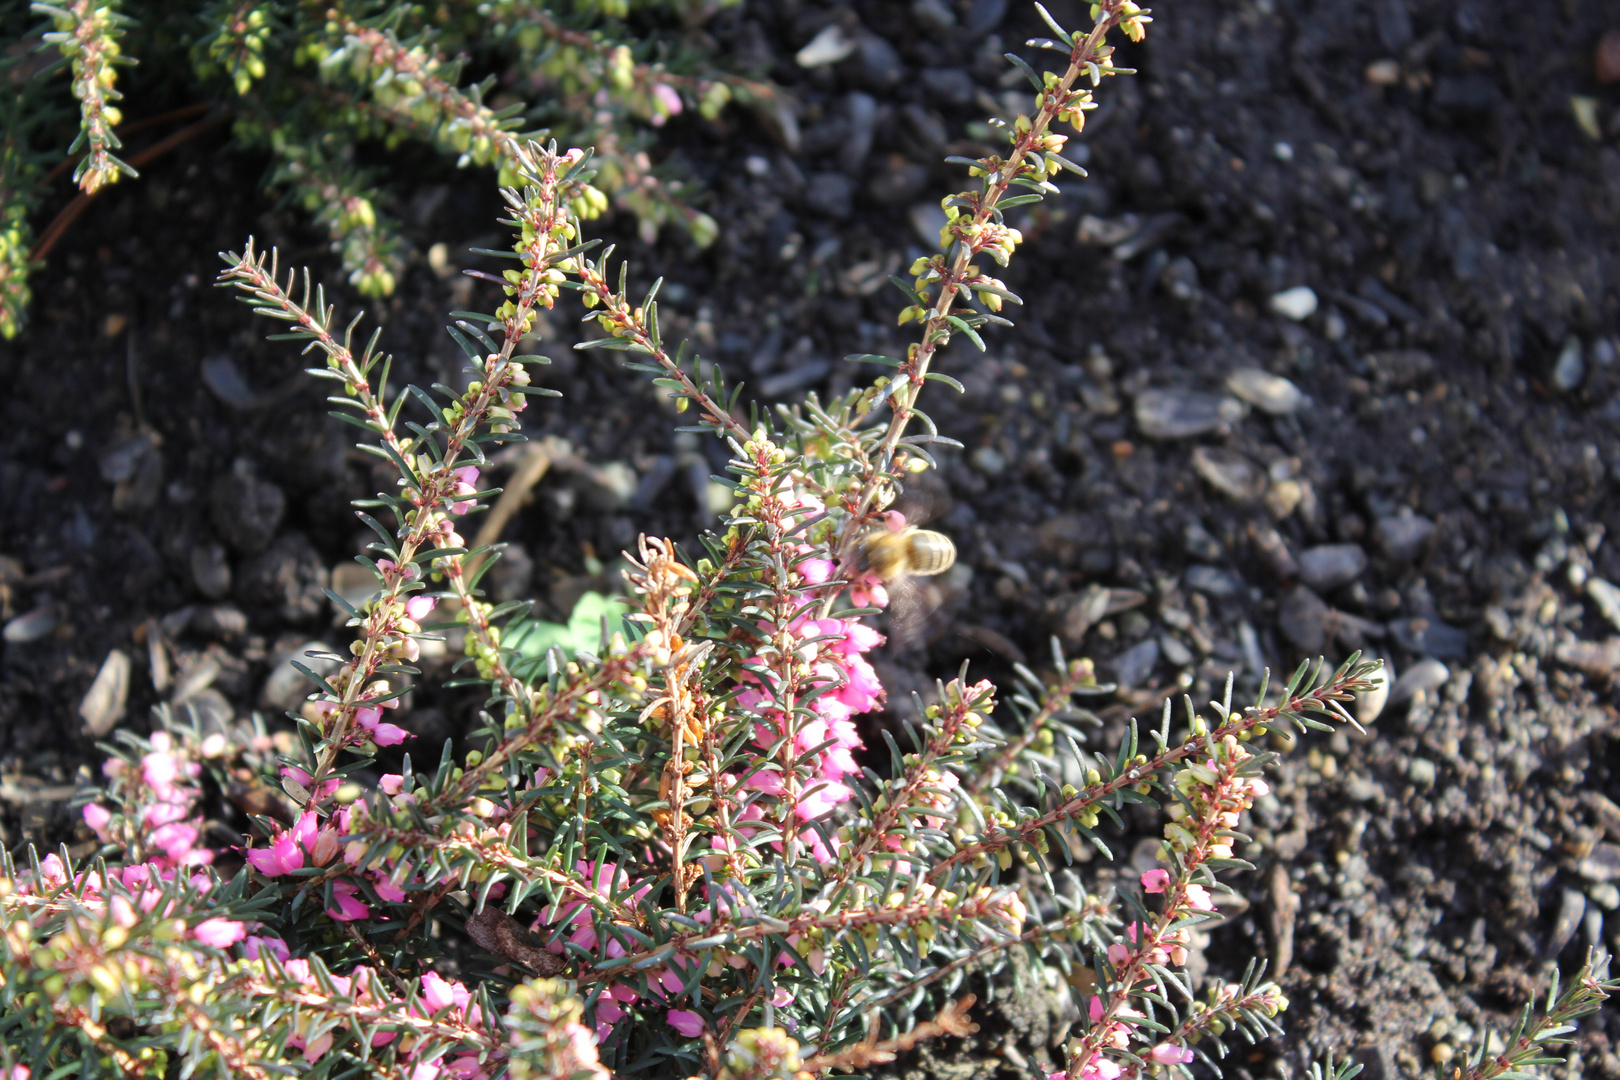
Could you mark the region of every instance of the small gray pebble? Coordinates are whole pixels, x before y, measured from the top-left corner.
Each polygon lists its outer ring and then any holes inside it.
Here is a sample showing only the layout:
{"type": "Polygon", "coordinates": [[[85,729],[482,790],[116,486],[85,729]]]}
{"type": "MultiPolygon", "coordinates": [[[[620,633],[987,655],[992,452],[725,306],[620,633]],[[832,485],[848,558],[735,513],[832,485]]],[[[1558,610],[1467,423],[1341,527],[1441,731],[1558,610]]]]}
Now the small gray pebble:
{"type": "Polygon", "coordinates": [[[1598,607],[1600,614],[1616,628],[1620,630],[1620,589],[1603,579],[1596,577],[1587,578],[1585,585],[1587,593],[1598,607]]]}
{"type": "Polygon", "coordinates": [[[203,361],[200,372],[203,383],[221,402],[234,409],[247,410],[254,408],[258,403],[258,397],[249,385],[232,358],[228,356],[220,356],[203,361]]]}
{"type": "Polygon", "coordinates": [[[1,635],[8,644],[23,644],[38,640],[48,635],[56,628],[58,621],[56,610],[51,605],[42,605],[34,610],[18,616],[7,622],[1,635]]]}
{"type": "Polygon", "coordinates": [[[1274,294],[1270,299],[1270,306],[1274,312],[1296,322],[1304,320],[1316,311],[1319,303],[1316,293],[1307,286],[1299,286],[1274,294]]]}
{"type": "Polygon", "coordinates": [[[308,538],[299,532],[289,532],[279,537],[265,550],[243,564],[237,578],[237,597],[245,603],[275,608],[286,620],[297,622],[318,617],[328,604],[324,589],[329,580],[319,553],[308,538]]]}
{"type": "Polygon", "coordinates": [[[261,692],[260,700],[267,707],[285,711],[293,709],[311,693],[315,692],[315,686],[305,675],[292,665],[294,660],[320,675],[329,675],[339,667],[337,661],[306,655],[311,652],[331,653],[333,648],[324,642],[311,640],[277,653],[271,661],[270,672],[261,692]]]}
{"type": "Polygon", "coordinates": [[[1225,552],[1221,544],[1207,529],[1201,522],[1194,521],[1186,525],[1183,530],[1183,543],[1187,552],[1194,557],[1206,561],[1214,561],[1220,559],[1225,552]]]}
{"type": "Polygon", "coordinates": [[[1301,585],[1296,587],[1284,598],[1279,610],[1279,626],[1285,637],[1304,654],[1319,654],[1327,643],[1327,623],[1332,611],[1309,587],[1301,585]]]}
{"type": "MultiPolygon", "coordinates": [[[[1373,688],[1356,694],[1355,716],[1358,722],[1365,724],[1372,724],[1382,712],[1389,700],[1392,684],[1396,676],[1392,663],[1386,659],[1382,667],[1370,677],[1375,684],[1373,688]]],[[[1364,656],[1364,659],[1376,659],[1376,657],[1364,656]]]]}
{"type": "Polygon", "coordinates": [[[1128,687],[1138,687],[1152,672],[1160,657],[1160,646],[1157,640],[1148,638],[1122,653],[1115,661],[1115,673],[1119,684],[1128,687]]]}
{"type": "Polygon", "coordinates": [[[622,461],[608,461],[596,466],[584,465],[575,474],[580,496],[588,507],[596,511],[610,513],[624,510],[631,506],[638,486],[638,478],[634,469],[622,461]]]}
{"type": "Polygon", "coordinates": [[[1609,882],[1597,882],[1587,885],[1586,892],[1588,899],[1604,911],[1613,911],[1620,907],[1620,888],[1609,882]]]}
{"type": "Polygon", "coordinates": [[[1194,450],[1192,460],[1193,470],[1213,487],[1233,500],[1240,502],[1253,502],[1264,494],[1266,487],[1266,476],[1255,464],[1238,452],[1222,448],[1201,446],[1194,450]]]}
{"type": "Polygon", "coordinates": [[[1576,930],[1580,925],[1586,910],[1586,897],[1578,890],[1571,888],[1565,888],[1562,893],[1558,912],[1544,948],[1544,956],[1548,958],[1556,957],[1572,939],[1576,930]]]}
{"type": "Polygon", "coordinates": [[[1235,371],[1227,378],[1227,387],[1237,397],[1272,415],[1285,415],[1295,412],[1307,401],[1306,397],[1292,381],[1257,368],[1247,367],[1235,371]]]}
{"type": "Polygon", "coordinates": [[[132,666],[129,656],[119,649],[112,649],[108,654],[96,677],[80,704],[79,713],[90,733],[97,738],[104,737],[125,714],[132,666]]]}
{"type": "Polygon", "coordinates": [[[246,553],[262,551],[274,538],[285,511],[286,498],[279,487],[254,475],[248,468],[240,467],[214,481],[210,496],[210,507],[213,524],[225,541],[237,550],[246,553]]]}
{"type": "Polygon", "coordinates": [[[957,68],[926,68],[918,75],[921,86],[930,99],[957,106],[969,104],[973,99],[976,87],[972,78],[967,72],[957,68]]]}
{"type": "Polygon", "coordinates": [[[190,560],[193,579],[199,591],[209,599],[219,599],[230,593],[232,573],[226,550],[223,545],[215,542],[194,545],[190,560]]]}
{"type": "Polygon", "coordinates": [[[1173,389],[1146,390],[1138,395],[1134,404],[1134,414],[1139,429],[1148,438],[1169,440],[1193,437],[1222,429],[1241,417],[1244,408],[1236,400],[1222,395],[1173,389]]]}
{"type": "Polygon", "coordinates": [[[1309,548],[1300,553],[1297,559],[1301,581],[1317,591],[1328,591],[1349,583],[1359,577],[1366,567],[1368,558],[1358,544],[1328,544],[1309,548]]]}
{"type": "Polygon", "coordinates": [[[205,736],[217,733],[227,733],[234,718],[234,711],[228,699],[218,690],[210,687],[197,692],[186,701],[184,708],[189,711],[198,730],[205,736]]]}
{"type": "Polygon", "coordinates": [[[1158,639],[1161,652],[1168,663],[1177,668],[1184,668],[1190,666],[1194,660],[1194,656],[1190,649],[1172,634],[1163,634],[1158,639]]]}
{"type": "Polygon", "coordinates": [[[936,202],[924,202],[913,205],[908,212],[908,219],[915,237],[931,250],[939,245],[941,232],[948,223],[948,219],[942,207],[936,202]]]}
{"type": "Polygon", "coordinates": [[[1389,702],[1396,704],[1407,700],[1419,692],[1428,693],[1444,685],[1450,677],[1450,672],[1445,664],[1434,658],[1426,658],[1417,662],[1396,680],[1390,691],[1389,702]]]}
{"type": "Polygon", "coordinates": [[[1582,877],[1591,882],[1612,882],[1620,878],[1620,845],[1609,843],[1599,843],[1594,846],[1591,852],[1577,863],[1577,870],[1582,877]]]}
{"type": "Polygon", "coordinates": [[[247,626],[247,617],[240,609],[228,604],[217,604],[198,607],[193,615],[190,626],[194,632],[207,636],[219,638],[235,637],[246,632],[247,626]]]}
{"type": "Polygon", "coordinates": [[[983,446],[974,450],[971,456],[971,462],[977,470],[989,476],[997,476],[1004,472],[1007,466],[1006,457],[990,446],[983,446]]]}
{"type": "Polygon", "coordinates": [[[1586,367],[1580,340],[1572,336],[1565,341],[1556,360],[1552,374],[1553,385],[1558,389],[1565,392],[1573,391],[1580,386],[1585,377],[1586,367]]]}
{"type": "Polygon", "coordinates": [[[860,32],[857,38],[854,53],[839,68],[840,77],[863,89],[878,91],[889,90],[898,84],[903,74],[902,61],[895,47],[882,37],[871,32],[860,32]]]}
{"type": "Polygon", "coordinates": [[[1412,514],[1405,514],[1379,518],[1374,527],[1374,538],[1381,551],[1391,560],[1400,563],[1407,563],[1416,559],[1435,530],[1435,523],[1423,516],[1412,514]]]}
{"type": "Polygon", "coordinates": [[[854,181],[842,172],[819,172],[811,175],[805,193],[805,201],[811,209],[834,219],[841,220],[848,218],[852,212],[855,187],[854,181]]]}
{"type": "Polygon", "coordinates": [[[1184,584],[1190,589],[1213,596],[1226,598],[1239,595],[1243,590],[1243,582],[1230,572],[1215,567],[1200,565],[1195,565],[1187,568],[1183,576],[1184,584]]]}
{"type": "Polygon", "coordinates": [[[1416,616],[1411,618],[1395,620],[1388,625],[1390,630],[1402,647],[1413,653],[1424,654],[1443,659],[1463,660],[1468,658],[1468,639],[1466,631],[1449,625],[1434,617],[1416,616]]]}
{"type": "Polygon", "coordinates": [[[800,67],[809,69],[839,62],[853,54],[857,46],[856,41],[838,23],[831,23],[822,30],[796,54],[795,61],[800,67]]]}

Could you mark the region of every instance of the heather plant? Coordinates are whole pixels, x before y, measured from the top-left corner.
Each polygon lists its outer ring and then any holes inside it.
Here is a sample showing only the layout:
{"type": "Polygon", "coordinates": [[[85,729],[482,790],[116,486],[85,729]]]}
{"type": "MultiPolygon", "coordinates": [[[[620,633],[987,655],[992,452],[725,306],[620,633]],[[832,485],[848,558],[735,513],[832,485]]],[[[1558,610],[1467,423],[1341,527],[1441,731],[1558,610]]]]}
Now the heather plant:
{"type": "Polygon", "coordinates": [[[650,159],[648,132],[689,107],[712,119],[732,101],[762,110],[777,122],[792,122],[770,85],[718,70],[673,34],[637,35],[630,25],[695,25],[735,0],[623,0],[551,8],[525,0],[463,0],[437,5],[351,3],[315,5],[218,0],[179,7],[118,0],[31,4],[47,25],[25,31],[16,12],[0,14],[0,31],[38,45],[33,57],[14,49],[0,62],[8,80],[0,111],[0,335],[16,335],[28,304],[27,275],[84,204],[74,203],[37,237],[29,219],[61,150],[78,159],[71,177],[86,197],[137,172],[141,159],[123,157],[124,91],[142,70],[183,78],[190,104],[147,121],[192,121],[141,155],[145,158],[227,120],[239,145],[270,154],[269,186],[306,210],[327,234],[357,292],[366,297],[391,294],[408,252],[388,209],[385,178],[364,163],[368,144],[425,143],[464,165],[495,166],[503,184],[518,183],[515,151],[538,129],[597,150],[595,201],[576,209],[593,218],[614,201],[651,235],[667,222],[684,230],[701,247],[715,237],[715,222],[693,205],[693,186],[650,159]],[[77,107],[76,121],[60,106],[62,69],[77,107]],[[475,83],[462,79],[469,64],[489,74],[475,83]]]}
{"type": "MultiPolygon", "coordinates": [[[[474,377],[462,388],[392,388],[377,334],[360,347],[318,290],[248,244],[220,277],[318,360],[336,415],[365,432],[364,449],[398,471],[398,484],[357,508],[377,538],[366,557],[377,591],[349,614],[348,650],[318,658],[295,729],[207,733],[164,713],[150,738],[121,735],[83,819],[105,846],[80,866],[65,851],[6,866],[0,910],[0,1052],[12,1074],[453,1077],[698,1076],[732,1079],[866,1073],[925,1039],[972,1034],[975,991],[1081,992],[1055,1077],[1107,1080],[1221,1064],[1232,1038],[1274,1035],[1288,1002],[1257,959],[1238,981],[1193,985],[1188,951],[1237,871],[1243,812],[1267,789],[1257,738],[1354,722],[1340,705],[1380,677],[1375,662],[1305,663],[1283,685],[1173,713],[1110,748],[1091,745],[1081,698],[1106,692],[1087,661],[1056,656],[1046,677],[1025,669],[1010,693],[961,673],[919,704],[922,720],[874,754],[856,727],[886,693],[866,656],[883,641],[872,621],[905,583],[871,552],[914,535],[893,506],[947,438],[919,408],[943,346],[959,336],[975,344],[1014,295],[978,262],[1005,264],[1021,240],[1004,213],[1042,198],[1067,164],[1055,121],[1081,128],[1096,85],[1116,74],[1110,32],[1141,38],[1148,18],[1131,0],[1100,0],[1091,30],[1037,41],[1063,56],[1062,70],[1040,73],[1016,58],[1036,91],[1034,110],[1005,124],[1007,152],[964,162],[978,184],[946,199],[940,252],[912,265],[901,320],[920,331],[904,357],[860,356],[886,373],[842,397],[739,418],[737,390],[659,333],[656,285],[638,302],[625,294],[626,267],[582,237],[582,210],[598,202],[592,153],[530,141],[503,151],[522,184],[504,190],[514,240],[496,311],[452,316],[474,377]],[[624,353],[730,452],[731,511],[696,552],[644,535],[627,571],[628,613],[609,608],[584,648],[574,627],[536,627],[525,603],[490,604],[479,583],[500,551],[469,547],[460,530],[495,491],[479,485],[494,447],[514,441],[544,359],[518,351],[565,287],[580,292],[599,347],[624,353]],[[423,672],[424,648],[448,637],[463,641],[456,681],[483,694],[482,729],[372,782],[377,751],[412,739],[403,699],[423,672]],[[1133,805],[1165,809],[1160,864],[1117,892],[1093,891],[1076,867],[1133,805]],[[255,807],[258,835],[239,848],[216,840],[196,809],[205,783],[255,807]]],[[[1540,1010],[1454,1071],[1458,1080],[1524,1075],[1614,988],[1596,957],[1540,1010]]],[[[1348,1080],[1355,1068],[1329,1062],[1314,1075],[1348,1080]]]]}

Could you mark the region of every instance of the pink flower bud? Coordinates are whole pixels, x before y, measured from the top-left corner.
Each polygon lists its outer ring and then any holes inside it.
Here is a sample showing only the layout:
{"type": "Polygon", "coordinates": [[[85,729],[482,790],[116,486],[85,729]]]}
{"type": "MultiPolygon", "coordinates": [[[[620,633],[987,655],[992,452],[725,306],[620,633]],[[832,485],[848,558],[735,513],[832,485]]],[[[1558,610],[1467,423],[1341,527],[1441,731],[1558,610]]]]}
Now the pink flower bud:
{"type": "Polygon", "coordinates": [[[1195,1059],[1192,1050],[1168,1042],[1159,1044],[1152,1048],[1148,1055],[1151,1060],[1159,1064],[1181,1064],[1190,1063],[1195,1059]]]}
{"type": "Polygon", "coordinates": [[[367,917],[370,913],[370,908],[356,897],[357,888],[352,884],[347,882],[336,882],[333,887],[333,896],[337,907],[327,909],[327,914],[337,921],[353,921],[367,917]]]}
{"type": "Polygon", "coordinates": [[[1186,888],[1186,896],[1188,905],[1195,910],[1204,911],[1212,911],[1216,909],[1211,895],[1205,887],[1197,884],[1188,884],[1186,888]]]}
{"type": "Polygon", "coordinates": [[[192,931],[193,938],[202,944],[217,948],[225,948],[242,940],[247,936],[244,923],[222,918],[212,918],[199,923],[192,931]]]}
{"type": "Polygon", "coordinates": [[[89,828],[101,839],[106,840],[106,830],[112,816],[109,810],[97,803],[90,803],[85,805],[82,812],[84,820],[89,828]]]}
{"type": "Polygon", "coordinates": [[[273,954],[284,966],[290,958],[290,951],[285,942],[278,938],[258,935],[248,935],[243,942],[243,955],[249,959],[258,959],[265,953],[273,954]]]}

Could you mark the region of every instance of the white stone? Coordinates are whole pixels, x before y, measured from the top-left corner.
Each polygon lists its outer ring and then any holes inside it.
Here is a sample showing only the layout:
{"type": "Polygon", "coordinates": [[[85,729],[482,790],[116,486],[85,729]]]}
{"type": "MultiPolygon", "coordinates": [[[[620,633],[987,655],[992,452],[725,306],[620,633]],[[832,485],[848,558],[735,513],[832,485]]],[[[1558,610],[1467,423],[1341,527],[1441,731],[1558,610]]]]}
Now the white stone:
{"type": "Polygon", "coordinates": [[[796,54],[795,59],[800,67],[808,69],[836,63],[848,57],[856,49],[856,43],[836,22],[827,26],[796,54]]]}
{"type": "Polygon", "coordinates": [[[1301,321],[1315,312],[1319,302],[1316,293],[1307,286],[1296,286],[1273,295],[1270,300],[1270,306],[1276,313],[1294,321],[1301,321]]]}

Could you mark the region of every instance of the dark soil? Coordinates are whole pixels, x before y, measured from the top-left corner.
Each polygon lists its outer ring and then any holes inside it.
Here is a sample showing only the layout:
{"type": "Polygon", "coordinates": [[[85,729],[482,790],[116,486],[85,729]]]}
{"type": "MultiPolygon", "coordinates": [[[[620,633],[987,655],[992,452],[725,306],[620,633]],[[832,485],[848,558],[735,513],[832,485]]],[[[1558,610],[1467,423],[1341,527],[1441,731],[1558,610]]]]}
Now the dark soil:
{"type": "MultiPolygon", "coordinates": [[[[1361,735],[1311,736],[1287,755],[1253,822],[1255,872],[1234,879],[1253,904],[1212,935],[1202,962],[1229,978],[1255,953],[1270,957],[1290,1000],[1287,1041],[1236,1054],[1237,1075],[1293,1074],[1328,1047],[1355,1051],[1373,1080],[1413,1074],[1514,1011],[1549,974],[1620,935],[1620,810],[1614,640],[1588,580],[1620,581],[1615,483],[1620,474],[1620,86],[1598,84],[1591,58],[1620,15],[1601,0],[1504,5],[1465,0],[1181,0],[1160,6],[1146,46],[1125,53],[1141,75],[1106,83],[1077,154],[1093,172],[1019,223],[1027,241],[1005,278],[1029,302],[981,355],[959,342],[942,363],[969,392],[932,391],[925,408],[965,446],[919,492],[962,555],[922,633],[885,660],[893,700],[968,661],[992,676],[1046,658],[1051,634],[1125,683],[1105,738],[1180,689],[1207,701],[1233,669],[1252,695],[1257,669],[1362,647],[1432,680],[1361,735]],[[1249,366],[1288,377],[1310,400],[1287,415],[1217,406],[1228,374],[1249,366]],[[1186,438],[1147,437],[1158,390],[1210,421],[1186,438]],[[1271,296],[1303,285],[1320,304],[1298,323],[1272,311],[1271,296]],[[1142,604],[1093,620],[1087,590],[1099,587],[1142,604]],[[1595,131],[1583,131],[1571,98],[1590,99],[1595,131]]],[[[0,512],[6,620],[43,609],[54,630],[0,651],[3,843],[77,841],[64,799],[99,760],[77,707],[111,648],[135,658],[126,728],[179,689],[220,718],[259,709],[272,658],[303,641],[338,638],[320,588],[363,541],[347,503],[379,486],[294,354],[210,285],[218,252],[252,235],[323,274],[344,312],[357,308],[311,227],[256,187],[264,166],[215,135],[196,140],[100,197],[37,276],[33,328],[1,351],[0,512]],[[148,677],[154,648],[176,672],[166,695],[148,677]]],[[[1016,81],[999,54],[1043,30],[1025,5],[986,0],[817,6],[793,0],[731,11],[705,28],[722,51],[788,85],[802,104],[795,152],[742,113],[667,128],[669,165],[704,179],[723,236],[710,251],[638,245],[619,219],[636,282],[662,274],[665,327],[774,400],[844,388],[865,374],[842,355],[903,349],[893,290],[870,287],[923,251],[917,226],[961,175],[940,158],[983,153],[979,122],[1016,81]],[[834,20],[865,42],[849,61],[805,72],[792,54],[834,20]]],[[[569,440],[583,465],[551,474],[505,537],[519,547],[496,586],[561,616],[640,530],[691,541],[708,521],[702,478],[724,466],[721,446],[675,440],[651,388],[603,354],[574,353],[576,307],[552,316],[546,382],[567,395],[529,413],[537,431],[569,440]]],[[[461,354],[442,330],[443,311],[494,304],[488,287],[455,274],[466,247],[502,245],[491,178],[418,157],[398,163],[399,212],[420,251],[395,298],[372,309],[407,380],[454,381],[461,354]]],[[[936,1076],[1027,1076],[1055,1030],[1050,1009],[1017,1003],[980,1009],[985,1031],[972,1047],[936,1047],[905,1068],[936,1076]]],[[[429,747],[466,729],[471,703],[424,692],[407,722],[429,747]]],[[[1613,1011],[1584,1025],[1571,1075],[1620,1076],[1613,1011]]],[[[1053,3],[1057,18],[1079,25],[1082,5],[1053,3]]],[[[1123,849],[1159,827],[1143,817],[1123,849]]]]}

